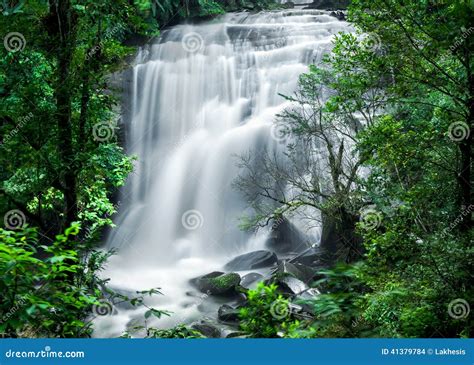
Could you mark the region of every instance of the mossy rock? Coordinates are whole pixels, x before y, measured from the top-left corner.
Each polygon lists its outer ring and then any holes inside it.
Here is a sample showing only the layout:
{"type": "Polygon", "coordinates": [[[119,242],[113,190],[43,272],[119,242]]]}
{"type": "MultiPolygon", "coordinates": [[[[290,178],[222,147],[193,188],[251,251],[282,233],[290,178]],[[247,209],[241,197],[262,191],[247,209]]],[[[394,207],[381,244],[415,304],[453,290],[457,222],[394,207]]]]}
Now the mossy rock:
{"type": "Polygon", "coordinates": [[[192,280],[192,281],[197,287],[200,291],[211,295],[237,294],[236,288],[240,283],[241,279],[240,275],[236,273],[230,273],[226,274],[218,272],[214,272],[192,280]]]}

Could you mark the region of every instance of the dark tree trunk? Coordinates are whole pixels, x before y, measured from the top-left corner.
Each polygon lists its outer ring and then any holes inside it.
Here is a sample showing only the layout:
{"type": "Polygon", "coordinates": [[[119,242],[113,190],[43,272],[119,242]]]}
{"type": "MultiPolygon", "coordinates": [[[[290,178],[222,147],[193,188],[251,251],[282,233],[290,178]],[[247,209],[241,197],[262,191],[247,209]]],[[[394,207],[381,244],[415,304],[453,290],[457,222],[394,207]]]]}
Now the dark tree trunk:
{"type": "Polygon", "coordinates": [[[56,28],[56,35],[58,40],[57,57],[58,64],[57,77],[57,85],[55,90],[56,106],[56,116],[58,131],[58,147],[63,169],[62,183],[65,202],[65,217],[64,226],[68,226],[77,219],[77,198],[75,168],[75,164],[73,144],[73,131],[71,119],[72,82],[71,67],[71,63],[74,50],[76,27],[77,19],[71,7],[70,1],[66,0],[59,0],[51,3],[52,19],[57,21],[56,28]]]}

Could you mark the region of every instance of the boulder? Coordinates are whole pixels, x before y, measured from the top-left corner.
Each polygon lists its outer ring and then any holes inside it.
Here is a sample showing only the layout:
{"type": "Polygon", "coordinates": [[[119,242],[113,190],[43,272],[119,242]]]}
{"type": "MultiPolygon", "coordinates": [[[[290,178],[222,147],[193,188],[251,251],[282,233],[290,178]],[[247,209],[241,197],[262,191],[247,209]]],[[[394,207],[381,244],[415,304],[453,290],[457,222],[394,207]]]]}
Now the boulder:
{"type": "Polygon", "coordinates": [[[243,332],[229,332],[231,333],[227,334],[226,338],[247,338],[247,334],[243,332]]]}
{"type": "Polygon", "coordinates": [[[269,237],[266,243],[267,247],[273,250],[279,254],[282,254],[292,252],[301,252],[308,248],[308,237],[299,231],[297,227],[295,226],[285,218],[279,218],[281,219],[274,220],[269,237]]]}
{"type": "Polygon", "coordinates": [[[228,323],[228,322],[235,323],[239,321],[239,310],[238,308],[234,308],[228,305],[224,304],[218,310],[218,318],[220,321],[228,323]]]}
{"type": "Polygon", "coordinates": [[[310,267],[314,267],[319,266],[320,256],[318,251],[313,248],[312,248],[297,256],[290,260],[291,261],[289,262],[302,264],[310,267]]]}
{"type": "Polygon", "coordinates": [[[310,288],[306,290],[298,294],[299,295],[295,298],[302,300],[307,300],[314,299],[321,294],[319,290],[315,288],[310,288]]]}
{"type": "Polygon", "coordinates": [[[307,302],[310,300],[314,300],[320,293],[318,289],[314,288],[310,288],[300,293],[295,297],[293,301],[301,306],[304,312],[314,315],[314,309],[312,304],[307,302]]]}
{"type": "Polygon", "coordinates": [[[196,330],[206,337],[211,338],[220,338],[221,336],[221,331],[219,328],[212,324],[207,322],[202,321],[199,323],[195,323],[190,327],[196,330]]]}
{"type": "Polygon", "coordinates": [[[278,263],[277,269],[274,272],[274,274],[290,274],[296,278],[306,283],[312,282],[315,273],[313,269],[309,267],[299,263],[292,263],[286,260],[283,260],[278,263]]]}
{"type": "Polygon", "coordinates": [[[332,262],[332,255],[327,253],[324,249],[319,246],[315,246],[308,249],[290,260],[289,261],[294,264],[300,264],[312,268],[315,273],[320,269],[330,267],[332,262]]]}
{"type": "Polygon", "coordinates": [[[267,281],[267,284],[273,283],[277,285],[279,290],[285,294],[290,295],[296,295],[310,288],[302,281],[290,274],[277,274],[267,281]]]}
{"type": "Polygon", "coordinates": [[[213,272],[208,274],[191,280],[191,283],[197,287],[200,291],[209,295],[217,295],[236,294],[236,288],[240,283],[241,278],[239,274],[235,273],[231,273],[225,274],[221,272],[213,272]]]}
{"type": "Polygon", "coordinates": [[[258,281],[262,281],[260,280],[264,277],[261,274],[252,272],[243,276],[240,285],[243,287],[247,289],[250,289],[251,285],[252,284],[258,281]]]}
{"type": "Polygon", "coordinates": [[[277,263],[278,259],[275,253],[269,251],[263,250],[259,250],[240,255],[236,257],[225,265],[225,269],[230,270],[248,270],[255,269],[272,266],[277,263]]]}
{"type": "Polygon", "coordinates": [[[337,18],[338,20],[343,21],[346,19],[345,14],[341,11],[333,11],[329,14],[332,16],[337,18]]]}
{"type": "Polygon", "coordinates": [[[279,287],[283,289],[287,292],[291,294],[298,294],[308,289],[308,286],[302,281],[290,275],[286,275],[278,279],[278,281],[279,287]]]}
{"type": "Polygon", "coordinates": [[[303,9],[316,9],[327,10],[342,9],[346,9],[349,4],[350,0],[313,0],[313,2],[303,9]]]}

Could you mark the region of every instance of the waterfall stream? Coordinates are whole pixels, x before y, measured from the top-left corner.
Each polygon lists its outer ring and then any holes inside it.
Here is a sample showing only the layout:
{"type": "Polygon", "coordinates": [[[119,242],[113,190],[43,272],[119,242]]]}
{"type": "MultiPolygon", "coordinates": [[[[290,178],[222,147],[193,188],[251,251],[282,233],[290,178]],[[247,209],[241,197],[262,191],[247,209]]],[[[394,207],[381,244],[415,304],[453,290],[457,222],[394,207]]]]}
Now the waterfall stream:
{"type": "MultiPolygon", "coordinates": [[[[111,277],[110,286],[124,292],[160,287],[164,295],[151,298],[147,304],[171,311],[172,315],[151,323],[155,327],[166,328],[182,322],[190,322],[217,310],[211,305],[203,305],[203,299],[189,294],[189,279],[221,268],[224,264],[239,254],[264,248],[268,233],[264,229],[254,234],[239,230],[239,218],[249,212],[246,202],[231,185],[239,173],[235,157],[264,146],[278,151],[282,145],[273,129],[275,116],[288,102],[278,94],[291,95],[296,88],[299,75],[307,70],[307,64],[318,63],[330,47],[333,35],[348,28],[348,24],[337,20],[324,11],[293,9],[254,14],[246,13],[231,13],[197,25],[178,25],[164,31],[156,43],[141,49],[137,55],[131,84],[127,152],[138,157],[135,169],[122,194],[116,226],[107,240],[107,248],[116,248],[117,254],[111,258],[103,277],[111,277]]],[[[145,310],[116,306],[113,315],[96,318],[96,337],[118,336],[135,320],[142,318],[145,310]]]]}

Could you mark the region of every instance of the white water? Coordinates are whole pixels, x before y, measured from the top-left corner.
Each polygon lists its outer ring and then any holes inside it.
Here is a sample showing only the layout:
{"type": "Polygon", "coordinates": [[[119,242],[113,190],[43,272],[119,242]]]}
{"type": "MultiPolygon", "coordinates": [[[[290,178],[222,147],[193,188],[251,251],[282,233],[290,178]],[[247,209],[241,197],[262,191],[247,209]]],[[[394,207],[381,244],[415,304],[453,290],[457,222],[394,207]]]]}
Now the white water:
{"type": "MultiPolygon", "coordinates": [[[[202,300],[187,296],[189,278],[219,269],[237,254],[263,248],[267,237],[264,231],[254,235],[239,231],[239,219],[248,209],[242,197],[230,186],[239,173],[235,157],[263,146],[278,149],[282,147],[272,132],[272,123],[276,113],[285,107],[285,101],[278,93],[289,95],[296,89],[298,76],[307,70],[307,64],[318,62],[331,45],[331,37],[349,26],[321,11],[296,9],[274,12],[228,14],[216,20],[196,25],[179,25],[163,33],[158,43],[140,51],[137,57],[131,94],[132,115],[127,152],[138,156],[138,162],[122,196],[117,226],[109,237],[107,245],[118,249],[118,254],[112,258],[104,275],[111,278],[111,287],[132,291],[160,287],[164,294],[149,301],[156,308],[174,311],[173,316],[154,322],[153,326],[168,327],[183,321],[189,322],[217,309],[200,305],[202,300]]],[[[106,337],[119,335],[133,319],[143,318],[144,309],[132,310],[117,308],[113,316],[100,317],[96,319],[97,336],[106,337]]]]}

